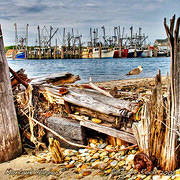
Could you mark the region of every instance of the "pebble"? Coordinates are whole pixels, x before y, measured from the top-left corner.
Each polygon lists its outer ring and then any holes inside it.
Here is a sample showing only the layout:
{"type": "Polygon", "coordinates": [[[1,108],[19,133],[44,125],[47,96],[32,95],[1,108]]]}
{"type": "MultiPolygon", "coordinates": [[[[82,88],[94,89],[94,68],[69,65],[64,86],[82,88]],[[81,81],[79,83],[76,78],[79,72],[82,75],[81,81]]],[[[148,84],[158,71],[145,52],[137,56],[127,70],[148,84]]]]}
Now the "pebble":
{"type": "Polygon", "coordinates": [[[95,153],[92,157],[94,159],[98,159],[100,157],[99,153],[95,153]]]}
{"type": "Polygon", "coordinates": [[[101,161],[97,162],[94,162],[91,164],[92,168],[97,169],[98,169],[100,165],[104,163],[105,162],[99,162],[101,161]]]}
{"type": "Polygon", "coordinates": [[[120,161],[118,164],[118,166],[122,167],[123,166],[126,164],[125,161],[120,161]]]}
{"type": "Polygon", "coordinates": [[[113,167],[114,167],[119,163],[117,162],[119,161],[116,160],[112,161],[110,165],[113,167]]]}
{"type": "Polygon", "coordinates": [[[103,149],[108,145],[105,143],[101,144],[99,144],[98,143],[97,148],[102,149],[103,149]]]}
{"type": "Polygon", "coordinates": [[[110,159],[111,158],[108,157],[104,158],[103,162],[107,163],[110,159]]]}
{"type": "Polygon", "coordinates": [[[92,143],[90,143],[90,147],[95,148],[96,146],[96,144],[92,143]]]}
{"type": "Polygon", "coordinates": [[[131,154],[127,156],[126,160],[126,164],[130,163],[129,162],[134,160],[134,156],[136,155],[133,154],[131,154]]]}
{"type": "Polygon", "coordinates": [[[88,153],[89,150],[87,149],[79,149],[79,151],[78,152],[82,154],[87,153],[88,153]]]}
{"type": "Polygon", "coordinates": [[[82,172],[83,177],[84,176],[87,176],[91,174],[93,172],[90,170],[86,170],[82,172]]]}

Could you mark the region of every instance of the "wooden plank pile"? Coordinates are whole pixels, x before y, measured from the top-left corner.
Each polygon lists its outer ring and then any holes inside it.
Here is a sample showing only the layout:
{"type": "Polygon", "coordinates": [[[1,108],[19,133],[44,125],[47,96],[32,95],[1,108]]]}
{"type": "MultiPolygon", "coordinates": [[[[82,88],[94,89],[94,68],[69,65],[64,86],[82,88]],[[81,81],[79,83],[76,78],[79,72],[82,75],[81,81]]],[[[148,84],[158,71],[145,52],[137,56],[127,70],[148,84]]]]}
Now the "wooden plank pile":
{"type": "MultiPolygon", "coordinates": [[[[34,118],[51,128],[72,142],[77,142],[81,144],[84,144],[85,133],[83,133],[82,127],[89,128],[129,143],[136,144],[136,140],[132,132],[132,124],[136,119],[136,114],[142,103],[135,101],[123,100],[115,98],[103,89],[99,90],[100,88],[94,85],[92,82],[87,85],[72,85],[72,83],[79,79],[79,76],[75,76],[69,73],[61,74],[46,76],[39,78],[35,78],[31,80],[31,91],[28,87],[25,91],[23,90],[14,90],[15,102],[19,121],[22,126],[23,127],[28,124],[30,124],[28,118],[34,118]],[[69,123],[68,127],[65,121],[69,123]],[[61,127],[59,131],[57,126],[61,127]],[[79,132],[79,135],[73,135],[79,132]],[[72,125],[74,120],[76,123],[72,125]],[[80,139],[79,136],[83,136],[80,139]],[[53,120],[54,117],[56,121],[53,120]]],[[[41,127],[32,123],[32,127],[28,127],[25,131],[22,127],[22,131],[25,137],[24,142],[28,139],[32,142],[32,135],[33,133],[36,138],[33,142],[39,146],[42,146],[43,136],[47,133],[41,127]],[[40,141],[40,144],[36,143],[40,141]]]]}

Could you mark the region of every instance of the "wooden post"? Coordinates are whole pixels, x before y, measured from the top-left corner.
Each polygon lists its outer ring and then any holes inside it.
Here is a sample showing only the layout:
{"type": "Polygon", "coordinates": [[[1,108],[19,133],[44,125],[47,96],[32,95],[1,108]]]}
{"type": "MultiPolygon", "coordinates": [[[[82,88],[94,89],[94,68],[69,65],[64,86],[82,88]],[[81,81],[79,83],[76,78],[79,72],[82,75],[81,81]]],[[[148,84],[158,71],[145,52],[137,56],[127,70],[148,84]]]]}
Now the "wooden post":
{"type": "Polygon", "coordinates": [[[136,43],[135,46],[134,57],[137,57],[136,47],[136,43]]]}
{"type": "Polygon", "coordinates": [[[14,105],[12,92],[9,74],[9,69],[5,55],[4,48],[3,38],[2,36],[1,25],[0,28],[0,162],[4,162],[12,159],[17,157],[18,155],[22,153],[22,146],[19,131],[17,119],[14,105]]]}
{"type": "Polygon", "coordinates": [[[122,45],[122,41],[120,41],[119,54],[119,58],[121,58],[122,45]]]}
{"type": "Polygon", "coordinates": [[[102,58],[102,45],[100,41],[99,46],[99,58],[102,58]]]}
{"type": "Polygon", "coordinates": [[[178,165],[178,157],[180,151],[180,147],[178,146],[177,137],[180,136],[180,130],[178,125],[180,124],[180,80],[179,82],[180,74],[179,68],[180,66],[180,43],[178,35],[179,35],[180,17],[178,19],[176,23],[176,27],[174,32],[175,17],[174,15],[170,22],[170,29],[166,23],[166,19],[164,20],[164,24],[170,45],[171,49],[171,68],[170,81],[169,86],[167,92],[168,96],[163,98],[163,93],[160,72],[156,77],[155,82],[155,87],[152,93],[151,100],[145,104],[143,108],[141,120],[141,124],[135,124],[133,130],[139,146],[141,150],[142,150],[151,157],[157,158],[157,166],[166,171],[170,171],[175,169],[178,165]]]}
{"type": "Polygon", "coordinates": [[[177,20],[175,29],[174,31],[175,19],[175,14],[172,19],[170,21],[170,29],[166,23],[166,18],[164,18],[164,24],[171,50],[171,62],[170,81],[170,85],[169,100],[170,98],[169,107],[169,120],[168,125],[171,129],[166,129],[166,134],[165,138],[166,142],[165,146],[163,150],[163,156],[165,156],[165,161],[163,165],[165,170],[173,170],[176,168],[177,164],[177,153],[180,149],[176,149],[177,141],[177,133],[179,136],[180,128],[180,127],[177,126],[180,124],[180,80],[179,82],[180,74],[179,68],[180,66],[180,45],[179,36],[180,16],[177,20]]]}
{"type": "Polygon", "coordinates": [[[64,46],[61,46],[61,59],[64,59],[64,46]]]}

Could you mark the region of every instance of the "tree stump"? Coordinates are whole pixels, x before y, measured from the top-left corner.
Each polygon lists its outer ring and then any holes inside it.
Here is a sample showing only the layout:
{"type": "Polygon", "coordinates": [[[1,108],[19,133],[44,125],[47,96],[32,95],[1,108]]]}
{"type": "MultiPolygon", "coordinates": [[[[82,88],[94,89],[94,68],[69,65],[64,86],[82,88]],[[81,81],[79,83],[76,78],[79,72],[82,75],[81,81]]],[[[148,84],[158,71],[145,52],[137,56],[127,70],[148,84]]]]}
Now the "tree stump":
{"type": "Polygon", "coordinates": [[[4,48],[3,38],[2,36],[1,25],[0,27],[0,162],[4,162],[12,159],[17,157],[22,151],[22,146],[19,131],[17,119],[14,105],[12,92],[10,80],[9,69],[5,55],[4,48]]]}

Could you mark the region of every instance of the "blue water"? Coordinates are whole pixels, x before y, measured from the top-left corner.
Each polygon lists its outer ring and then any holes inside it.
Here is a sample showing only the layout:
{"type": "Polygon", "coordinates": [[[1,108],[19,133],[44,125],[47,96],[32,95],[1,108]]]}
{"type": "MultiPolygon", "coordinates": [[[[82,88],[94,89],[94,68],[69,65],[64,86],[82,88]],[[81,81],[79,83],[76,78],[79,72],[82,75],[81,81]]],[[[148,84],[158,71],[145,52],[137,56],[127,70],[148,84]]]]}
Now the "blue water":
{"type": "Polygon", "coordinates": [[[47,74],[65,72],[69,72],[75,75],[80,75],[81,81],[77,81],[81,83],[89,82],[89,77],[92,77],[93,81],[101,81],[120,80],[124,79],[137,78],[133,76],[130,77],[125,75],[133,68],[135,68],[140,65],[144,66],[143,67],[143,71],[138,77],[142,78],[145,77],[154,77],[157,73],[160,68],[162,75],[166,75],[170,70],[170,58],[164,57],[161,58],[134,58],[126,59],[128,58],[114,59],[66,59],[60,60],[62,59],[56,60],[9,60],[8,62],[10,67],[16,71],[20,69],[20,68],[24,68],[26,73],[29,77],[33,77],[47,74]]]}

